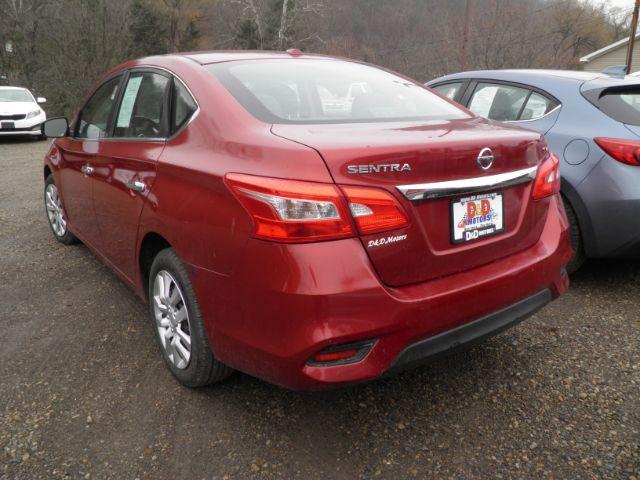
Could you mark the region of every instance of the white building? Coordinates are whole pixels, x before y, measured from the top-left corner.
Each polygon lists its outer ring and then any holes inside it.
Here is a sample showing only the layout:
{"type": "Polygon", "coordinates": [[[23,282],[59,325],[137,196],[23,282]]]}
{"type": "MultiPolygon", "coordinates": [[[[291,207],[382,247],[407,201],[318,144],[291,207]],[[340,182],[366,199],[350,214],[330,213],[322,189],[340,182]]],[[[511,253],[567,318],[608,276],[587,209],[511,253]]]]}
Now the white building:
{"type": "MultiPolygon", "coordinates": [[[[616,66],[626,65],[626,61],[627,49],[629,41],[629,36],[619,41],[613,43],[581,58],[580,61],[583,65],[585,71],[596,72],[600,72],[609,67],[616,66]]],[[[631,68],[631,71],[640,70],[640,32],[635,35],[634,49],[631,68]]]]}

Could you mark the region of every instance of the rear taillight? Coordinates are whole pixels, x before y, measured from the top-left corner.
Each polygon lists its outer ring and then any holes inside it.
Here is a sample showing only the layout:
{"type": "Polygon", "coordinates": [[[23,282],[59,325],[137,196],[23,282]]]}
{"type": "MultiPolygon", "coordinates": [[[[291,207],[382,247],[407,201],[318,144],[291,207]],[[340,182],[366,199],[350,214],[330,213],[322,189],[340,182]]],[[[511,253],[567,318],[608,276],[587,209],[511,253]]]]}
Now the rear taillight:
{"type": "Polygon", "coordinates": [[[309,242],[349,237],[354,235],[346,205],[336,185],[262,177],[240,174],[227,174],[225,181],[251,215],[255,225],[255,237],[283,242],[309,242]]]}
{"type": "Polygon", "coordinates": [[[350,211],[361,234],[369,234],[387,231],[402,228],[408,226],[408,221],[406,216],[399,204],[391,194],[383,190],[374,188],[347,186],[341,186],[342,189],[348,199],[350,211]]]}
{"type": "Polygon", "coordinates": [[[550,154],[548,158],[542,162],[538,170],[533,188],[532,195],[533,199],[537,200],[559,193],[560,187],[559,161],[555,155],[550,154]]]}
{"type": "Polygon", "coordinates": [[[634,166],[640,166],[640,141],[629,140],[608,138],[595,138],[594,141],[609,155],[616,160],[623,163],[634,166]]]}

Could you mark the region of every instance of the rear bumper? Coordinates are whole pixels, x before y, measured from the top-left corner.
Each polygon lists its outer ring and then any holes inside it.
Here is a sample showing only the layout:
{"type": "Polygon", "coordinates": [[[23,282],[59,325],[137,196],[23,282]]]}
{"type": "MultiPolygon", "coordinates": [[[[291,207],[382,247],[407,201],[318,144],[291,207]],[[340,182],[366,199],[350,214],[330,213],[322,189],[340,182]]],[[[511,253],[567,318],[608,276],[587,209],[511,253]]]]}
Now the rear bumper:
{"type": "Polygon", "coordinates": [[[352,239],[303,245],[281,245],[250,239],[241,261],[230,278],[191,266],[191,276],[214,352],[224,362],[241,371],[292,389],[321,389],[369,380],[411,364],[416,360],[443,353],[459,343],[478,340],[514,324],[566,290],[569,281],[563,268],[571,257],[566,220],[558,197],[553,197],[540,240],[531,248],[480,267],[421,283],[393,289],[381,284],[359,240],[352,239]],[[374,338],[375,343],[364,359],[355,363],[332,366],[318,366],[307,363],[311,356],[328,346],[374,338]]]}
{"type": "Polygon", "coordinates": [[[453,329],[420,341],[404,349],[396,359],[387,372],[392,373],[417,366],[428,361],[464,348],[493,336],[519,323],[532,315],[548,303],[553,300],[553,296],[549,290],[545,289],[510,306],[499,311],[453,329]]]}

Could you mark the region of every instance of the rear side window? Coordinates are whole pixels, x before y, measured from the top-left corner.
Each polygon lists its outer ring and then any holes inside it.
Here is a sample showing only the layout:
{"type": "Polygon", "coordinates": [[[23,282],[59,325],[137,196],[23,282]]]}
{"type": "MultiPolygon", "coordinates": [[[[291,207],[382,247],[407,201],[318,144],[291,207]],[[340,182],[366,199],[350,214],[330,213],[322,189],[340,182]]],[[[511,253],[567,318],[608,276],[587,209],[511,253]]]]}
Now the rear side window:
{"type": "Polygon", "coordinates": [[[601,110],[610,117],[620,122],[631,125],[640,126],[640,89],[634,89],[632,90],[611,90],[607,91],[600,97],[599,104],[601,110]]]}
{"type": "Polygon", "coordinates": [[[272,60],[223,62],[206,66],[244,108],[258,119],[267,123],[309,124],[320,123],[354,123],[418,120],[445,120],[470,118],[464,111],[429,91],[421,85],[378,68],[352,62],[328,60],[285,59],[272,60]]]}
{"type": "Polygon", "coordinates": [[[173,134],[186,124],[197,109],[197,104],[187,89],[180,81],[174,80],[173,107],[173,113],[171,123],[171,133],[173,134]]]}
{"type": "Polygon", "coordinates": [[[78,125],[75,137],[95,140],[107,137],[109,122],[116,103],[119,88],[121,80],[121,75],[106,82],[98,88],[80,113],[78,125]]]}
{"type": "Polygon", "coordinates": [[[520,116],[519,120],[533,120],[541,117],[557,106],[557,102],[536,92],[532,92],[528,99],[520,116]]]}
{"type": "Polygon", "coordinates": [[[479,83],[476,88],[471,98],[469,105],[469,109],[478,115],[497,121],[515,121],[519,119],[521,110],[529,94],[528,89],[508,85],[485,83],[479,83]]]}
{"type": "Polygon", "coordinates": [[[469,104],[469,109],[479,115],[493,120],[513,122],[538,119],[548,113],[560,104],[551,97],[528,88],[504,84],[497,84],[484,82],[478,84],[474,91],[469,104]]]}
{"type": "Polygon", "coordinates": [[[463,84],[462,82],[456,82],[454,83],[449,83],[432,87],[436,91],[449,99],[456,100],[459,94],[463,84]]]}
{"type": "Polygon", "coordinates": [[[123,93],[116,121],[114,132],[114,137],[136,138],[161,138],[166,136],[167,126],[166,113],[168,109],[168,101],[167,96],[169,91],[170,81],[168,77],[154,73],[134,73],[130,75],[123,93]]]}

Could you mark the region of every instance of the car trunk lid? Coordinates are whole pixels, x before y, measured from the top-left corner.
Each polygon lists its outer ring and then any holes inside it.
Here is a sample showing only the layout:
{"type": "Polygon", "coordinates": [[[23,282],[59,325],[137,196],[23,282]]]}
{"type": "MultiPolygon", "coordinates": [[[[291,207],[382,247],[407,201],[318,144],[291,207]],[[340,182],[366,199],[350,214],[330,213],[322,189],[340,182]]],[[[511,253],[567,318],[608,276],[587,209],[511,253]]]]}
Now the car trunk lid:
{"type": "MultiPolygon", "coordinates": [[[[548,201],[531,201],[532,178],[546,148],[539,134],[477,118],[448,121],[307,125],[273,125],[272,130],[274,134],[311,147],[320,153],[336,183],[343,186],[353,185],[381,188],[394,195],[409,218],[409,226],[400,230],[361,236],[365,248],[383,282],[391,286],[399,286],[447,275],[479,266],[520,251],[534,244],[540,236],[546,216],[548,201]],[[464,241],[453,238],[453,223],[459,223],[461,212],[473,197],[485,194],[502,195],[502,230],[498,233],[464,241]],[[473,194],[460,190],[432,195],[433,187],[443,186],[441,182],[461,182],[476,182],[473,194]],[[493,163],[485,170],[478,163],[479,154],[487,147],[493,152],[493,163]],[[429,194],[420,194],[423,185],[428,184],[429,194]],[[465,205],[455,203],[465,198],[465,205]]],[[[499,202],[498,195],[488,200],[499,202]]]]}

